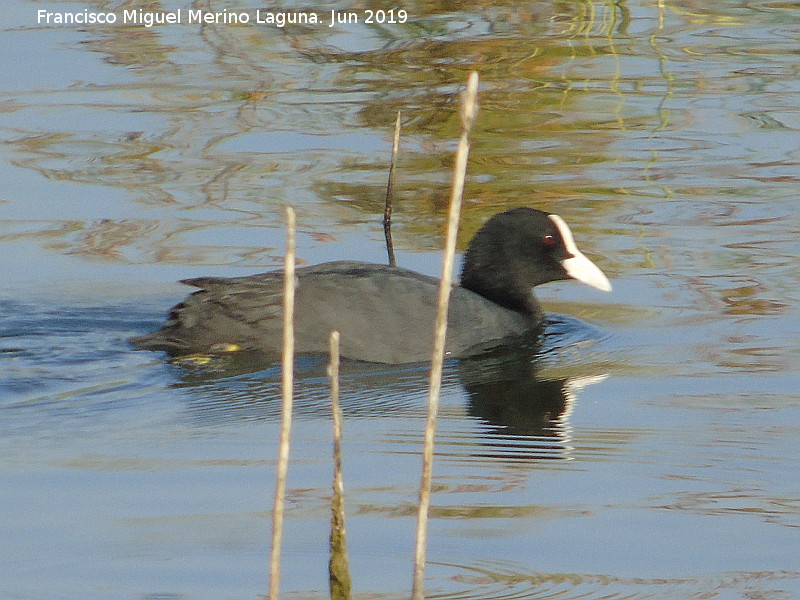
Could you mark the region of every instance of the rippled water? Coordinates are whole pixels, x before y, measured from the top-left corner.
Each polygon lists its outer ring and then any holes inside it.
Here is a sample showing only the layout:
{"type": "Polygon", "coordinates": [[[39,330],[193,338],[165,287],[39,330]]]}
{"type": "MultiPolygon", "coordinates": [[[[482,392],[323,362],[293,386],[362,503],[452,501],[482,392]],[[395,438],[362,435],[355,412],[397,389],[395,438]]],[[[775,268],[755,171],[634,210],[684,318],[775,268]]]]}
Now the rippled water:
{"type": "MultiPolygon", "coordinates": [[[[169,363],[158,353],[132,351],[126,338],[156,327],[188,289],[172,282],[192,276],[248,274],[280,265],[283,241],[281,209],[289,201],[299,213],[299,258],[308,263],[341,258],[385,261],[381,218],[394,115],[402,109],[404,128],[396,191],[394,241],[400,264],[436,275],[457,121],[457,92],[470,69],[480,70],[482,111],[473,135],[460,247],[490,213],[522,204],[560,213],[615,286],[610,296],[567,282],[538,291],[552,315],[543,347],[447,365],[435,467],[426,592],[434,598],[800,598],[800,441],[797,184],[800,149],[799,6],[773,2],[514,2],[464,7],[446,3],[406,4],[408,24],[298,27],[183,25],[157,28],[37,25],[38,3],[13,0],[4,11],[0,91],[0,469],[0,597],[17,599],[90,598],[257,598],[265,593],[278,417],[278,370],[236,355],[207,365],[169,363]]],[[[388,368],[348,365],[342,381],[348,542],[357,598],[408,597],[427,380],[425,366],[388,368]]],[[[324,364],[306,358],[299,364],[282,583],[286,598],[326,597],[331,432],[324,364]]],[[[59,3],[59,10],[122,10],[126,5],[59,3]]],[[[194,6],[209,11],[240,7],[212,0],[194,6]]],[[[289,10],[330,8],[286,3],[289,10]]]]}

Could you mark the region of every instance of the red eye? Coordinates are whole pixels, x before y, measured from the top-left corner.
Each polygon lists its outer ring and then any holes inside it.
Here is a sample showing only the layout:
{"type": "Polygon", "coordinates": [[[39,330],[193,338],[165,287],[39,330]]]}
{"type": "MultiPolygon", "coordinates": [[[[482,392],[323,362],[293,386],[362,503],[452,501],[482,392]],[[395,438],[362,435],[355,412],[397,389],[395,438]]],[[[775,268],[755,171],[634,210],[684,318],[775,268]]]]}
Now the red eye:
{"type": "Polygon", "coordinates": [[[542,243],[546,246],[551,246],[555,244],[556,242],[556,237],[550,234],[545,234],[542,238],[542,243]]]}

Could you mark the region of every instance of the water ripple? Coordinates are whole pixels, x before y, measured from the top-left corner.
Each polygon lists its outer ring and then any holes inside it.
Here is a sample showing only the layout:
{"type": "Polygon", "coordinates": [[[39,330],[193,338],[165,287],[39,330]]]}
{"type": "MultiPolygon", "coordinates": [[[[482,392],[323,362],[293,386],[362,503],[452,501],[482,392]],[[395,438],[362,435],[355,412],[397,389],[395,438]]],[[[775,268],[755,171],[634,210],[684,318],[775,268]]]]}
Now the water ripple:
{"type": "Polygon", "coordinates": [[[478,565],[462,565],[439,563],[434,566],[440,587],[456,587],[452,591],[429,593],[426,597],[438,600],[504,600],[527,599],[576,600],[629,600],[691,598],[710,598],[732,590],[737,592],[736,597],[787,599],[793,597],[788,590],[795,589],[800,579],[800,571],[741,571],[713,573],[691,577],[665,578],[630,578],[600,574],[562,573],[546,573],[511,567],[506,564],[486,562],[478,565]]]}

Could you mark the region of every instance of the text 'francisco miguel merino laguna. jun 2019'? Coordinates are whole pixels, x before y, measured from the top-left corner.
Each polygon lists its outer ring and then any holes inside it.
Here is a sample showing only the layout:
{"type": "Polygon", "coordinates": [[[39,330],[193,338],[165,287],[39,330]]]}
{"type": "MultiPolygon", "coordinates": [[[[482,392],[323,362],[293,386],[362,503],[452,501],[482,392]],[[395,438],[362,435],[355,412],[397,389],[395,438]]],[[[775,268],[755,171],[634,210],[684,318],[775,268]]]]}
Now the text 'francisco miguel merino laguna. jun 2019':
{"type": "Polygon", "coordinates": [[[37,24],[44,25],[120,25],[152,27],[162,25],[196,24],[263,25],[282,27],[287,25],[334,26],[341,24],[402,24],[408,22],[409,16],[405,9],[387,8],[377,10],[365,9],[354,11],[337,10],[321,11],[276,11],[261,9],[242,11],[208,11],[202,10],[146,11],[142,9],[135,9],[110,12],[99,12],[86,9],[74,11],[53,11],[46,9],[37,9],[37,24]]]}

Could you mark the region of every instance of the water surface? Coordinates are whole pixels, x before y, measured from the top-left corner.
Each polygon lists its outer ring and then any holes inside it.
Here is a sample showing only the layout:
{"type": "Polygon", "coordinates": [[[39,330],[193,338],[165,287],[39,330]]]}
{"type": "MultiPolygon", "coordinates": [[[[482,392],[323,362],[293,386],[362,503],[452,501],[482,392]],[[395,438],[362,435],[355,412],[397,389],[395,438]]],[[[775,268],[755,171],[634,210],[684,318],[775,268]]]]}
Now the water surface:
{"type": "MultiPolygon", "coordinates": [[[[614,282],[610,296],[570,282],[547,285],[537,293],[553,316],[545,346],[532,357],[516,354],[477,364],[447,364],[437,446],[426,590],[435,598],[798,598],[800,441],[798,285],[798,7],[788,3],[596,2],[501,2],[469,8],[445,3],[406,4],[407,24],[276,28],[222,25],[146,27],[37,25],[37,3],[15,0],[4,11],[0,97],[0,274],[0,536],[6,556],[0,567],[0,596],[17,599],[92,598],[259,598],[265,591],[279,407],[277,371],[238,358],[203,366],[169,363],[162,354],[133,351],[126,338],[158,326],[168,308],[189,291],[176,280],[201,275],[242,275],[280,266],[283,245],[282,212],[287,201],[299,212],[299,257],[305,264],[344,258],[385,261],[381,221],[394,115],[402,109],[404,128],[396,191],[394,238],[399,264],[437,275],[457,119],[457,92],[471,68],[481,72],[481,111],[473,136],[460,245],[494,212],[520,204],[559,213],[572,226],[579,244],[614,282]]],[[[348,540],[357,597],[408,597],[426,394],[425,367],[351,368],[343,379],[345,476],[348,540]]],[[[323,364],[308,359],[300,364],[281,587],[289,598],[326,597],[331,431],[323,364]]],[[[122,10],[121,5],[60,3],[60,10],[122,10]]],[[[213,0],[200,9],[240,8],[213,0]]]]}

